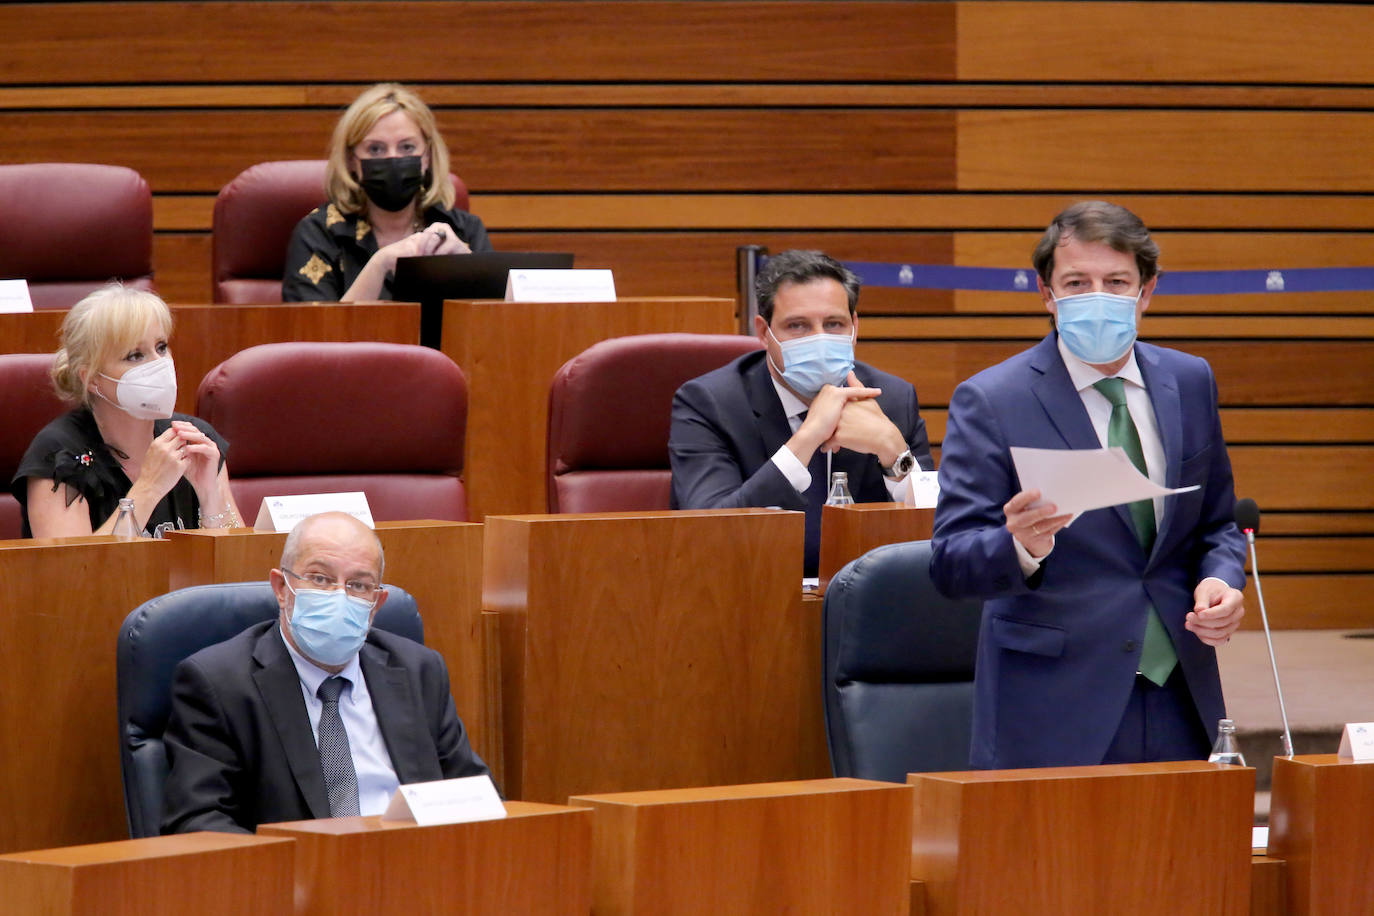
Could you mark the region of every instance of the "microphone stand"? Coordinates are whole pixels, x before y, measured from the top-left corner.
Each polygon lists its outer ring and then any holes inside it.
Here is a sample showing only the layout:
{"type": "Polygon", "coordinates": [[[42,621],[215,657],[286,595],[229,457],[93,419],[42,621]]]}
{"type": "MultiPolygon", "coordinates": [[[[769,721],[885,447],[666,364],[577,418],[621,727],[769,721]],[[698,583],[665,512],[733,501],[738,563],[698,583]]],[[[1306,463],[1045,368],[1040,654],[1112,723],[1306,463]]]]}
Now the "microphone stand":
{"type": "Polygon", "coordinates": [[[1245,528],[1244,532],[1249,546],[1256,593],[1259,605],[1270,658],[1272,671],[1282,719],[1284,756],[1292,758],[1294,752],[1286,710],[1281,689],[1270,629],[1263,597],[1255,545],[1255,531],[1251,528],[1245,528]]]}

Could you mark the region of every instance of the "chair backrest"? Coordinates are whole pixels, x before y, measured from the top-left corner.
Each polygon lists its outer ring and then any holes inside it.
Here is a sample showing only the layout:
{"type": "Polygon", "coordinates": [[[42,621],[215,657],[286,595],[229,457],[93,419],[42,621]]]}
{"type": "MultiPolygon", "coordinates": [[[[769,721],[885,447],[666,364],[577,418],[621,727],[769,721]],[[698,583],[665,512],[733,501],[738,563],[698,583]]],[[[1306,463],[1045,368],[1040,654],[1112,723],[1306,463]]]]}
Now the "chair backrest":
{"type": "MultiPolygon", "coordinates": [[[[280,302],[287,248],[293,229],[302,218],[325,202],[325,160],[289,160],[258,163],[242,172],[219,192],[215,201],[212,228],[213,302],[236,304],[280,302]]],[[[450,175],[456,194],[455,207],[466,210],[470,204],[467,188],[458,176],[450,175]]]]}
{"type": "Polygon", "coordinates": [[[824,707],[832,768],[836,776],[904,782],[906,773],[968,769],[971,741],[974,666],[982,603],[948,600],[936,590],[929,575],[930,541],[918,541],[881,546],[846,565],[828,584],[823,603],[824,657],[823,672],[824,707]]]}
{"type": "Polygon", "coordinates": [[[29,163],[0,166],[0,278],[26,279],[35,309],[65,309],[113,279],[129,286],[151,291],[153,225],[151,192],[146,181],[134,170],[116,166],[78,163],[29,163]]]}
{"type": "MultiPolygon", "coordinates": [[[[233,637],[257,623],[276,618],[280,611],[268,582],[218,583],[184,588],[150,600],[131,612],[120,627],[117,645],[117,698],[122,776],[130,834],[134,838],[157,836],[168,765],[163,737],[170,712],[172,675],[177,665],[195,652],[233,637]]],[[[414,598],[399,588],[388,586],[389,598],[378,612],[374,626],[423,643],[423,629],[414,598]]]]}
{"type": "Polygon", "coordinates": [[[47,423],[71,407],[59,398],[52,385],[49,372],[53,361],[53,354],[0,354],[0,481],[0,540],[22,537],[22,522],[19,502],[10,494],[9,484],[33,438],[47,423]]]}
{"type": "Polygon", "coordinates": [[[550,385],[547,466],[547,506],[550,513],[566,513],[670,508],[671,475],[668,450],[672,398],[680,385],[761,347],[759,340],[748,336],[671,333],[621,337],[598,342],[561,366],[550,385]]]}
{"type": "Polygon", "coordinates": [[[197,392],[197,415],[211,423],[230,443],[228,462],[235,501],[250,523],[265,496],[362,490],[366,493],[374,520],[432,519],[462,521],[467,519],[467,500],[462,478],[467,401],[466,379],[457,365],[441,352],[421,346],[373,342],[270,343],[240,351],[206,374],[197,392]]]}

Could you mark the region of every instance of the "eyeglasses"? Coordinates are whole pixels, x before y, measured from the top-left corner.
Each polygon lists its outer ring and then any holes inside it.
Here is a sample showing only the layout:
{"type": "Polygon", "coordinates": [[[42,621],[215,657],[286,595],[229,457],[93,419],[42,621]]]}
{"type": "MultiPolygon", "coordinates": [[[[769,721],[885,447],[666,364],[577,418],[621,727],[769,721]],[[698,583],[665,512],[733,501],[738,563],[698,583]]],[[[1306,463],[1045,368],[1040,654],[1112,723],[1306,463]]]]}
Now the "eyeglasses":
{"type": "Polygon", "coordinates": [[[377,594],[384,586],[367,580],[350,579],[341,584],[336,578],[321,573],[314,572],[304,575],[298,574],[288,568],[282,567],[284,572],[304,582],[308,582],[317,589],[333,591],[342,587],[350,596],[369,601],[374,600],[377,594]]]}

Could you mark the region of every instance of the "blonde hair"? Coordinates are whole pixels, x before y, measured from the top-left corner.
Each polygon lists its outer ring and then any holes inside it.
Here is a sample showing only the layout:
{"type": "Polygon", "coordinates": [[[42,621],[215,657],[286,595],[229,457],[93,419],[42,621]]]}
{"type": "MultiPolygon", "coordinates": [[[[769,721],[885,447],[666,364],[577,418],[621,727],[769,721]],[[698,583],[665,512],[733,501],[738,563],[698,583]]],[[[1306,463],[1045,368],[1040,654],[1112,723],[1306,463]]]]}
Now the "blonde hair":
{"type": "Polygon", "coordinates": [[[368,203],[365,193],[349,168],[350,153],[381,118],[398,111],[408,115],[422,133],[430,158],[429,185],[421,189],[418,204],[419,211],[438,205],[448,208],[454,205],[455,195],[449,176],[450,169],[448,152],[431,110],[413,91],[397,83],[380,83],[363,92],[346,110],[336,124],[331,141],[326,173],[326,196],[344,213],[363,213],[368,203]]]}
{"type": "Polygon", "coordinates": [[[55,389],[63,399],[89,404],[91,395],[87,385],[90,375],[111,359],[133,348],[153,324],[159,325],[163,335],[171,335],[173,320],[169,308],[159,297],[151,293],[114,283],[85,296],[67,313],[60,330],[61,343],[56,353],[51,375],[55,389]]]}

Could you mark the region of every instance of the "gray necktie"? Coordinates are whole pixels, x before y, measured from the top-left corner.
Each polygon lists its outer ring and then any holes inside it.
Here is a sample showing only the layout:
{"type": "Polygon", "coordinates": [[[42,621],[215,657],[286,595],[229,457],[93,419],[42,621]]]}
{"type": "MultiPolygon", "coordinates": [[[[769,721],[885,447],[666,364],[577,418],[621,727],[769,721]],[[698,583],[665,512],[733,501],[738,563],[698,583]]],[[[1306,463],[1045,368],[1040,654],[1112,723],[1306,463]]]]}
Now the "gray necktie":
{"type": "Polygon", "coordinates": [[[318,729],[318,746],[331,816],[336,817],[355,816],[359,814],[358,787],[347,734],[339,712],[339,697],[343,687],[350,683],[347,679],[335,676],[325,679],[316,693],[323,703],[318,729]]]}

